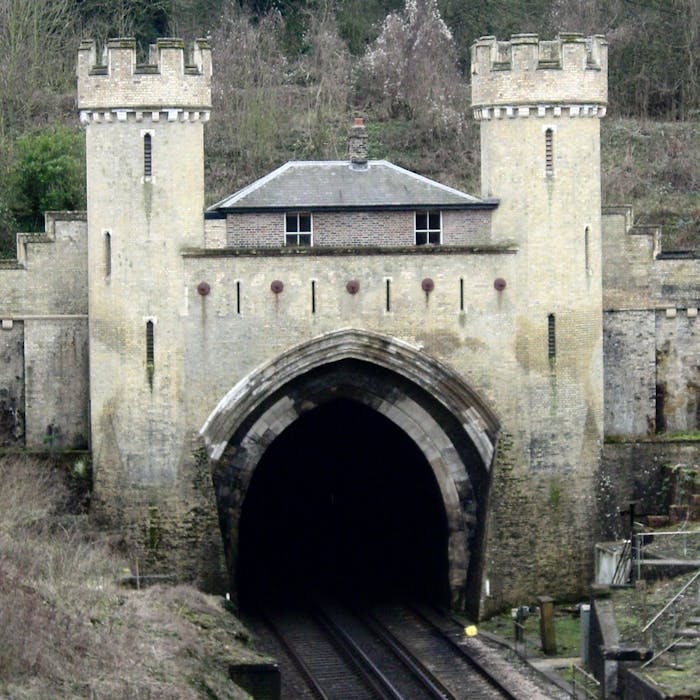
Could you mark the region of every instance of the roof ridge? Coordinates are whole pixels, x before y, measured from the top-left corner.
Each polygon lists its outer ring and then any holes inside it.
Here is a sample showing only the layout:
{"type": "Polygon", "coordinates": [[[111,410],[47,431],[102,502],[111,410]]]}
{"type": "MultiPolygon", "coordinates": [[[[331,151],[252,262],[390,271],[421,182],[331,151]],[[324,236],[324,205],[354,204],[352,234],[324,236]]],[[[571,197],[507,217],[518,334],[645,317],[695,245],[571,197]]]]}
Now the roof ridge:
{"type": "Polygon", "coordinates": [[[450,193],[464,198],[471,202],[476,202],[483,201],[482,198],[476,197],[460,190],[451,187],[432,179],[419,174],[390,162],[391,161],[381,161],[381,162],[394,169],[404,174],[412,177],[420,181],[431,185],[450,193]]]}
{"type": "Polygon", "coordinates": [[[249,208],[264,209],[296,208],[301,207],[318,208],[340,207],[369,208],[394,207],[409,208],[413,206],[454,207],[488,204],[488,200],[474,196],[414,172],[383,159],[369,160],[366,168],[354,169],[350,160],[290,160],[252,183],[207,208],[207,213],[249,208]],[[362,177],[355,177],[355,173],[361,173],[362,177]],[[273,182],[281,177],[277,186],[273,182]]]}
{"type": "Polygon", "coordinates": [[[216,203],[208,207],[206,211],[213,211],[217,209],[229,206],[242,197],[247,195],[255,191],[271,180],[277,177],[278,175],[287,170],[294,161],[287,161],[287,162],[250,184],[228,196],[216,203]]]}

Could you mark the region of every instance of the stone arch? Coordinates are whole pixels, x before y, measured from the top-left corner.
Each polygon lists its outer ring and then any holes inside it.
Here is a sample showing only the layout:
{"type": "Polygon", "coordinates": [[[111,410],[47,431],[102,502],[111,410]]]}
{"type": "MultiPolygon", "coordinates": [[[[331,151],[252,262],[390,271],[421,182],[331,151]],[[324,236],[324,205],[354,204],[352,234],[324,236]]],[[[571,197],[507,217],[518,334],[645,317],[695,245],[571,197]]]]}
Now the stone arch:
{"type": "Polygon", "coordinates": [[[457,373],[404,341],[357,329],[344,329],[319,336],[293,348],[248,374],[223,397],[200,431],[208,450],[230,577],[235,578],[238,549],[238,521],[250,480],[265,451],[300,415],[339,396],[369,406],[398,426],[415,442],[433,471],[444,505],[448,531],[448,573],[451,602],[455,607],[464,607],[469,575],[474,580],[477,564],[471,556],[480,541],[486,494],[499,424],[494,413],[457,373]]]}

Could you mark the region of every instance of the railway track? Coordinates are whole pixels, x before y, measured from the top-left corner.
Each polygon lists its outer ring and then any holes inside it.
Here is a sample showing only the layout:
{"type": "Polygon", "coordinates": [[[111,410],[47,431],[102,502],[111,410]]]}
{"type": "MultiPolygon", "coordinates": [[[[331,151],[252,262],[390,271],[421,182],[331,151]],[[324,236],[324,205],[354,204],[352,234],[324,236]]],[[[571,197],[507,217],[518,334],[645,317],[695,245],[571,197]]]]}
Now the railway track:
{"type": "Polygon", "coordinates": [[[402,605],[381,606],[369,611],[358,611],[334,602],[317,604],[291,609],[264,609],[261,618],[277,639],[282,652],[293,665],[308,689],[309,696],[325,700],[446,700],[510,698],[516,700],[549,697],[534,690],[523,677],[503,681],[504,668],[493,668],[485,654],[476,647],[471,648],[455,635],[455,623],[433,611],[402,605]]]}

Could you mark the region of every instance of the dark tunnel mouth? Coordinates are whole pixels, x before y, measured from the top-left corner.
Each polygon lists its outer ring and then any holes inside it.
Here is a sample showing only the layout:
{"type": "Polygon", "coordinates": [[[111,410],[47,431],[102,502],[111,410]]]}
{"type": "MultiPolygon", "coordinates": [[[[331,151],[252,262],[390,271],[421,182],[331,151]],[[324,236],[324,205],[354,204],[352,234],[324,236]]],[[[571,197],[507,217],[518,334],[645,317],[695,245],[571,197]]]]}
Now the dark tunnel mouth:
{"type": "Polygon", "coordinates": [[[253,605],[262,598],[280,601],[328,594],[365,600],[412,597],[443,604],[449,603],[448,570],[448,530],[445,506],[432,468],[414,441],[400,428],[376,410],[351,399],[338,397],[303,414],[273,441],[258,463],[247,490],[239,523],[239,554],[237,570],[237,588],[242,606],[253,605]]]}

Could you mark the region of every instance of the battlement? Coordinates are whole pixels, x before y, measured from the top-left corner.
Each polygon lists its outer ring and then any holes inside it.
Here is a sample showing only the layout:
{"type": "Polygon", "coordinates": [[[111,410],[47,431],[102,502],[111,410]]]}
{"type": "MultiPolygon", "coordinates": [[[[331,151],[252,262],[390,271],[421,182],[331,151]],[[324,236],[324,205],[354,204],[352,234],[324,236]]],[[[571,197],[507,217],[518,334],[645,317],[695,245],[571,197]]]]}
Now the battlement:
{"type": "Polygon", "coordinates": [[[499,41],[493,36],[482,37],[473,44],[471,51],[472,102],[477,118],[490,118],[489,108],[517,108],[507,116],[529,116],[531,108],[536,108],[535,113],[542,117],[548,108],[560,117],[562,107],[574,106],[568,116],[603,116],[607,102],[607,41],[600,35],[585,37],[580,34],[566,33],[550,41],[540,40],[536,34],[514,34],[509,41],[499,41]],[[581,106],[586,108],[582,113],[581,106]]]}
{"type": "Polygon", "coordinates": [[[78,107],[81,112],[81,121],[109,121],[108,115],[114,112],[120,113],[135,112],[144,113],[175,110],[189,114],[208,115],[211,105],[211,51],[207,40],[202,39],[195,41],[191,52],[186,51],[185,43],[181,39],[162,38],[150,47],[148,64],[137,63],[136,42],[130,38],[110,39],[99,58],[95,42],[83,40],[78,51],[78,107]]]}

